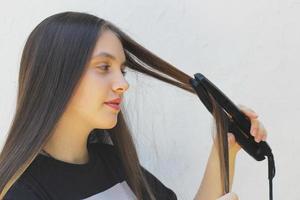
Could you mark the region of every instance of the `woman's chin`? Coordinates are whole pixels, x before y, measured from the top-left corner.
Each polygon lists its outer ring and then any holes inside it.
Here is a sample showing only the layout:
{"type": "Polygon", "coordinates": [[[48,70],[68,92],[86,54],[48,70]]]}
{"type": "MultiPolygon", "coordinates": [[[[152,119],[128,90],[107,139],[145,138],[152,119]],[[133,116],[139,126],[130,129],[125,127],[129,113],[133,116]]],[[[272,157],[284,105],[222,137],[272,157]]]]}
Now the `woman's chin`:
{"type": "Polygon", "coordinates": [[[115,127],[117,123],[117,119],[115,120],[107,121],[104,125],[103,120],[101,124],[99,124],[97,128],[104,129],[110,129],[115,127]]]}

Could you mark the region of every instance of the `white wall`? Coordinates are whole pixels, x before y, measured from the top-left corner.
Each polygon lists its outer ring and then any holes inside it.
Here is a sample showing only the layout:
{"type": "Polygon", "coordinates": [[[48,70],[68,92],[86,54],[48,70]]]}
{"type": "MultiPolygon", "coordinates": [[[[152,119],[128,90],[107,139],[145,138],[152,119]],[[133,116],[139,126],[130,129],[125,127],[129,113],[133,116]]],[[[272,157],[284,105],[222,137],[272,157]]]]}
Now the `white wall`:
{"type": "MultiPolygon", "coordinates": [[[[299,175],[300,162],[298,142],[300,138],[297,125],[300,108],[299,102],[300,92],[296,86],[299,82],[300,22],[300,0],[251,0],[246,1],[230,0],[225,1],[217,0],[204,1],[200,0],[187,1],[173,0],[163,1],[159,0],[145,1],[134,0],[126,1],[80,1],[54,0],[48,1],[34,0],[20,1],[12,0],[10,1],[1,1],[0,14],[0,58],[1,62],[0,85],[1,96],[0,101],[0,129],[1,139],[3,143],[14,110],[19,63],[26,37],[41,20],[55,13],[68,10],[88,12],[112,21],[147,48],[179,68],[191,75],[198,72],[202,73],[223,90],[234,102],[248,106],[258,113],[269,134],[268,141],[273,149],[276,163],[276,175],[273,181],[274,189],[274,199],[299,199],[300,193],[297,186],[299,175]]],[[[128,80],[132,84],[127,96],[127,108],[132,119],[132,125],[135,129],[135,136],[142,164],[156,175],[166,185],[175,191],[179,199],[189,200],[193,198],[201,182],[212,141],[210,135],[212,119],[208,112],[197,97],[179,89],[174,88],[155,80],[140,78],[137,87],[134,78],[129,75],[128,80]]],[[[241,200],[268,199],[267,161],[257,162],[242,150],[237,157],[233,189],[239,196],[241,200]]]]}

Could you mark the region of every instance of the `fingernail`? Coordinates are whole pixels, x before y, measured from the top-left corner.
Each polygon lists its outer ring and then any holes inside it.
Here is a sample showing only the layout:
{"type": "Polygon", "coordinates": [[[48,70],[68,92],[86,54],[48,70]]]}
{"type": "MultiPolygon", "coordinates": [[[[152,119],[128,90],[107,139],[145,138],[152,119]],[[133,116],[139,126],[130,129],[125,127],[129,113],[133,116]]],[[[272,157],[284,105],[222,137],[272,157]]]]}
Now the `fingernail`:
{"type": "Polygon", "coordinates": [[[253,127],[250,132],[252,133],[250,134],[254,136],[255,135],[253,127]]]}

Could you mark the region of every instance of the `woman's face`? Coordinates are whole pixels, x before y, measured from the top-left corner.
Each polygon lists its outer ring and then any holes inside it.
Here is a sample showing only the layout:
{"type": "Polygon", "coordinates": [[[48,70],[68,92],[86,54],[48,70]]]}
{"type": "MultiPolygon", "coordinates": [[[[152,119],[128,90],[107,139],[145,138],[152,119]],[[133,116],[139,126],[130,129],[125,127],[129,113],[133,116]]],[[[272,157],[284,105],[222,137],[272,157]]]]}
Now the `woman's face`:
{"type": "Polygon", "coordinates": [[[121,98],[123,101],[123,93],[130,87],[122,72],[125,71],[125,65],[121,64],[126,60],[122,44],[116,35],[109,30],[105,30],[100,37],[97,42],[91,58],[87,66],[86,71],[81,80],[70,103],[70,106],[67,111],[72,113],[72,116],[77,116],[93,128],[108,129],[113,128],[117,122],[117,115],[121,110],[116,110],[104,103],[105,102],[112,100],[116,98],[121,98]],[[108,54],[114,57],[107,56],[108,54]]]}

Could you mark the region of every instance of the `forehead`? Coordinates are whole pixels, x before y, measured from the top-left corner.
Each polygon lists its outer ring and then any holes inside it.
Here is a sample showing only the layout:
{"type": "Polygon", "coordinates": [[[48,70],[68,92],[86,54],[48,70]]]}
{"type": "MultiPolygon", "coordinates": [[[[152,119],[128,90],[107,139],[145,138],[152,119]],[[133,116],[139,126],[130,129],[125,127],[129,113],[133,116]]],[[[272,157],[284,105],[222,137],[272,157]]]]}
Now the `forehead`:
{"type": "Polygon", "coordinates": [[[100,54],[104,53],[104,52],[112,55],[118,59],[116,60],[123,61],[126,59],[121,41],[120,40],[113,32],[109,30],[104,30],[101,35],[98,39],[95,46],[92,56],[92,59],[94,59],[98,58],[100,54]]]}

